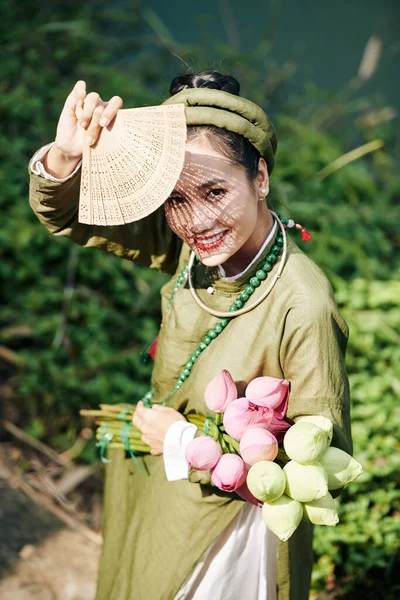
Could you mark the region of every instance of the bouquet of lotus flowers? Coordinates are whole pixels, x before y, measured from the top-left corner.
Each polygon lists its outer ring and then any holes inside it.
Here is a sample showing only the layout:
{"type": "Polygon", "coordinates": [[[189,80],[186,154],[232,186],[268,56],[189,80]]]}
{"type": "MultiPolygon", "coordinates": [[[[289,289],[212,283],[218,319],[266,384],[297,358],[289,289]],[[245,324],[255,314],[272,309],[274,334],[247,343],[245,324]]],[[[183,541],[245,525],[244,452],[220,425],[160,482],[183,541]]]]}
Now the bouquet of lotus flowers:
{"type": "Polygon", "coordinates": [[[307,416],[300,419],[292,426],[284,419],[288,405],[289,385],[288,381],[269,377],[259,377],[250,382],[245,391],[245,397],[237,398],[236,386],[229,372],[224,370],[211,381],[205,390],[205,402],[210,409],[217,413],[216,423],[225,436],[221,445],[218,437],[199,437],[190,442],[186,451],[186,458],[189,466],[198,470],[210,470],[212,483],[222,490],[231,492],[235,491],[245,499],[261,505],[264,522],[282,541],[288,540],[303,520],[320,525],[337,525],[338,519],[335,503],[329,491],[338,489],[355,479],[362,471],[362,466],[347,453],[330,445],[333,434],[333,423],[323,416],[307,416]],[[277,444],[283,440],[283,451],[277,444]]]}
{"type": "MultiPolygon", "coordinates": [[[[256,378],[248,384],[244,397],[238,398],[236,385],[228,370],[222,370],[206,387],[204,398],[207,407],[216,414],[212,419],[196,413],[185,414],[188,421],[196,425],[205,435],[192,440],[186,448],[186,460],[190,467],[201,471],[210,470],[212,483],[221,490],[236,493],[246,500],[261,506],[265,523],[281,540],[286,541],[294,532],[302,520],[324,525],[336,525],[338,521],[336,507],[330,491],[338,489],[352,481],[362,472],[362,466],[347,453],[330,445],[333,433],[333,424],[329,419],[318,415],[302,417],[292,426],[285,419],[289,397],[289,381],[266,376],[256,378]]],[[[104,457],[107,447],[125,448],[142,472],[144,470],[137,457],[150,452],[150,448],[141,440],[142,434],[132,423],[134,405],[100,405],[100,410],[81,410],[80,415],[96,417],[97,430],[96,436],[102,462],[110,462],[104,457]]]]}

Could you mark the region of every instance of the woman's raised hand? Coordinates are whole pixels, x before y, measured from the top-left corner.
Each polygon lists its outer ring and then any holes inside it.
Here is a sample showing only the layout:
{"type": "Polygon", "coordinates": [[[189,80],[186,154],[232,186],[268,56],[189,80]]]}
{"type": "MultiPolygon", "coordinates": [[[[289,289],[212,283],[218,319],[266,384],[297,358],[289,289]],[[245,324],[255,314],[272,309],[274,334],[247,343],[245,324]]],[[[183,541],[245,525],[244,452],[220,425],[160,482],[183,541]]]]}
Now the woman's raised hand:
{"type": "Polygon", "coordinates": [[[96,92],[86,93],[86,83],[81,80],[76,83],[66,100],[58,122],[55,142],[43,160],[44,167],[49,174],[57,178],[62,179],[71,175],[82,156],[86,129],[88,133],[88,140],[91,146],[97,141],[102,129],[110,124],[123,104],[122,98],[115,96],[105,103],[96,92]]]}
{"type": "Polygon", "coordinates": [[[91,145],[96,142],[100,134],[102,128],[110,124],[123,104],[122,99],[118,96],[114,96],[108,102],[104,102],[97,92],[86,93],[86,83],[81,80],[76,83],[66,100],[58,122],[55,145],[58,150],[71,159],[79,159],[83,154],[84,131],[87,130],[88,134],[88,140],[91,145]]]}

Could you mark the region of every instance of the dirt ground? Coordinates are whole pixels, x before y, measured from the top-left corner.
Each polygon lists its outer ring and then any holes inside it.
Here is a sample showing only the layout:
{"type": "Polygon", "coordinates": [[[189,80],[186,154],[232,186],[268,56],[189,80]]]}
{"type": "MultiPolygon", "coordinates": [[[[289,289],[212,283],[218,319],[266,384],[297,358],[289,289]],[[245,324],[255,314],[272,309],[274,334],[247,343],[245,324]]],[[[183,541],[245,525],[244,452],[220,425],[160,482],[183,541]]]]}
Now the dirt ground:
{"type": "MultiPolygon", "coordinates": [[[[14,482],[10,473],[10,462],[5,461],[5,456],[11,453],[2,451],[0,455],[0,600],[94,600],[98,564],[101,548],[101,538],[99,526],[100,515],[98,509],[92,511],[94,518],[86,520],[83,532],[68,526],[54,514],[17,489],[12,488],[14,482]]],[[[73,501],[62,513],[75,522],[74,516],[80,515],[80,522],[85,522],[84,515],[93,506],[98,507],[101,482],[100,478],[93,478],[96,492],[80,490],[79,498],[69,494],[73,501]],[[83,507],[78,514],[77,507],[83,507]]]]}
{"type": "Polygon", "coordinates": [[[12,568],[0,581],[0,600],[93,600],[95,593],[95,587],[100,547],[79,533],[65,528],[52,534],[38,545],[26,544],[21,550],[12,568]]]}

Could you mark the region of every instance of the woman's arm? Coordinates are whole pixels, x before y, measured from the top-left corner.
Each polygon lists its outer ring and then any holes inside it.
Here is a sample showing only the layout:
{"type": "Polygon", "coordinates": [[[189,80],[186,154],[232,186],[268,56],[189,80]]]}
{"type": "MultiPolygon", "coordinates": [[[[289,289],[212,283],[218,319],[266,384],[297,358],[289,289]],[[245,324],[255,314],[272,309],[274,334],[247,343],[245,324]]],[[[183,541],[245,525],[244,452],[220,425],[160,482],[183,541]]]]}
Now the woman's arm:
{"type": "Polygon", "coordinates": [[[65,236],[81,246],[101,249],[145,266],[173,273],[177,264],[182,243],[166,224],[163,206],[148,217],[134,223],[118,226],[95,226],[78,223],[78,208],[81,174],[80,169],[70,178],[63,182],[52,181],[32,172],[32,159],[28,168],[30,179],[30,205],[41,223],[55,236],[65,236]]]}
{"type": "Polygon", "coordinates": [[[78,81],[66,100],[58,122],[55,141],[47,155],[43,159],[43,166],[53,180],[46,179],[37,172],[32,172],[32,159],[28,167],[30,179],[30,205],[39,219],[53,235],[64,235],[82,246],[98,248],[137,262],[142,265],[169,272],[175,271],[182,243],[169,228],[165,220],[163,207],[145,219],[132,224],[117,226],[90,226],[79,223],[77,218],[80,189],[80,169],[74,172],[82,157],[85,129],[88,142],[92,145],[97,140],[103,128],[111,124],[122,104],[122,99],[118,96],[113,96],[109,102],[104,102],[96,92],[86,93],[86,82],[78,81]]]}
{"type": "Polygon", "coordinates": [[[345,366],[345,357],[348,335],[348,328],[332,299],[320,300],[300,299],[297,304],[289,310],[286,318],[284,334],[281,346],[280,358],[285,378],[289,380],[291,384],[287,417],[294,421],[305,415],[321,415],[330,419],[334,425],[334,433],[332,444],[351,454],[352,450],[350,419],[349,384],[345,366]]]}

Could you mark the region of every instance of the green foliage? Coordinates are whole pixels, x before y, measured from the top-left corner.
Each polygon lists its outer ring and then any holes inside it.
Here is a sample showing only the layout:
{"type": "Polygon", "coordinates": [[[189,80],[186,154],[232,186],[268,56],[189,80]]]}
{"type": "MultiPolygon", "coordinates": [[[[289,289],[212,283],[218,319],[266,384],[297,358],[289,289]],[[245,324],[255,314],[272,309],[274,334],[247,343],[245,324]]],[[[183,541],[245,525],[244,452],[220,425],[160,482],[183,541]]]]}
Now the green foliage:
{"type": "MultiPolygon", "coordinates": [[[[36,149],[53,139],[62,103],[77,79],[83,79],[105,99],[117,94],[124,98],[126,107],[157,103],[167,95],[168,79],[184,69],[176,54],[196,69],[210,66],[235,73],[243,83],[243,93],[272,111],[279,138],[278,162],[272,177],[271,203],[314,233],[312,244],[302,246],[330,277],[342,311],[350,327],[348,366],[352,388],[355,455],[366,472],[343,492],[339,524],[336,528],[316,527],[314,586],[316,591],[335,585],[336,596],[353,600],[368,589],[379,596],[382,584],[385,588],[385,600],[393,600],[400,593],[393,583],[398,561],[399,518],[398,397],[400,389],[399,255],[393,251],[400,239],[397,205],[400,183],[393,153],[393,128],[390,122],[371,125],[366,117],[382,107],[348,92],[333,96],[311,84],[298,94],[283,95],[284,85],[294,67],[288,63],[282,67],[270,58],[271,38],[266,37],[250,57],[221,44],[202,43],[189,49],[180,46],[152,12],[142,13],[136,2],[126,1],[112,5],[104,0],[59,2],[55,9],[26,0],[12,4],[0,0],[3,50],[0,103],[0,180],[2,187],[0,202],[4,224],[0,231],[0,277],[2,281],[0,311],[0,355],[5,415],[11,414],[29,433],[63,450],[72,445],[82,424],[78,409],[113,402],[136,402],[148,388],[150,368],[141,363],[140,350],[155,337],[159,326],[159,289],[165,278],[126,261],[68,244],[68,240],[52,238],[39,224],[29,208],[26,163],[36,149]],[[384,148],[347,165],[324,179],[318,175],[322,168],[350,150],[377,138],[384,140],[384,148]]],[[[94,460],[94,446],[89,446],[82,460],[94,460]]]]}
{"type": "Polygon", "coordinates": [[[393,584],[399,559],[400,517],[400,469],[399,436],[400,408],[397,401],[400,389],[400,281],[368,281],[364,279],[354,279],[351,283],[341,280],[335,295],[342,306],[342,312],[350,327],[350,335],[347,364],[350,378],[352,401],[352,428],[354,443],[354,455],[363,466],[364,472],[357,480],[344,489],[339,510],[340,524],[334,528],[316,528],[315,537],[316,567],[314,571],[314,585],[319,589],[334,575],[338,580],[343,593],[349,593],[361,584],[363,589],[374,588],[373,578],[379,578],[376,589],[383,585],[387,592],[384,600],[395,600],[400,590],[393,584]]]}

